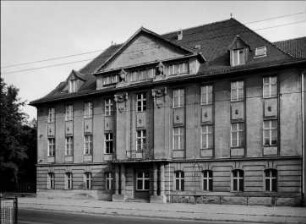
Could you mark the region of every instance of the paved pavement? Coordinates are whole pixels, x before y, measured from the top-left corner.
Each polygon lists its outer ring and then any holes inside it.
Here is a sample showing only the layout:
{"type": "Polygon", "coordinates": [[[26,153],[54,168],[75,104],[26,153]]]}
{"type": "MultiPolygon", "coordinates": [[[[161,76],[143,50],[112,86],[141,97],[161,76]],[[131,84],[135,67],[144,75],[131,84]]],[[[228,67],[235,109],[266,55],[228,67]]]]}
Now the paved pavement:
{"type": "Polygon", "coordinates": [[[234,221],[243,223],[248,222],[275,223],[301,223],[306,224],[306,208],[298,207],[276,207],[254,206],[235,205],[191,204],[181,204],[177,203],[167,204],[143,203],[135,202],[112,202],[92,200],[46,199],[48,198],[19,198],[18,203],[19,208],[26,209],[45,210],[68,213],[85,213],[90,214],[113,215],[134,216],[141,217],[178,219],[193,220],[234,221]]]}

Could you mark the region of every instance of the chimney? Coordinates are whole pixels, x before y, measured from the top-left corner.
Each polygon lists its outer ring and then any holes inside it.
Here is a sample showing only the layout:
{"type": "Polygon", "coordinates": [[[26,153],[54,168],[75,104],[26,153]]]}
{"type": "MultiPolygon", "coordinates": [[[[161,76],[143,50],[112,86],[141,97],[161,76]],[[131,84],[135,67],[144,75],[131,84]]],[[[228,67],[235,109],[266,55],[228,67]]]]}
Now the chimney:
{"type": "Polygon", "coordinates": [[[177,40],[182,40],[183,38],[183,31],[181,28],[177,33],[177,40]]]}

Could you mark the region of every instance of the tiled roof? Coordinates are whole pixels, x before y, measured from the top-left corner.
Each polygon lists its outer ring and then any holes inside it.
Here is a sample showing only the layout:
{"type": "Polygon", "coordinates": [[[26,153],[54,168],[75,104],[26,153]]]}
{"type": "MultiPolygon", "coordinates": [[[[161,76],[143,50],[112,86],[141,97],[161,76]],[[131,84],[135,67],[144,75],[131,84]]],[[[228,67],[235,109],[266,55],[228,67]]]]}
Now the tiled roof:
{"type": "MultiPolygon", "coordinates": [[[[278,48],[273,44],[263,38],[236,20],[232,19],[223,21],[209,24],[186,29],[183,30],[183,40],[177,40],[177,31],[161,35],[161,37],[175,44],[187,49],[201,53],[207,61],[203,64],[202,64],[199,72],[203,75],[215,74],[236,71],[240,69],[244,70],[248,68],[258,68],[265,65],[270,65],[281,62],[295,59],[278,48]],[[237,36],[250,47],[250,56],[246,65],[235,67],[230,67],[229,52],[229,48],[237,36]],[[253,55],[256,47],[261,47],[266,45],[268,56],[254,59],[253,55]]],[[[33,105],[54,100],[61,98],[73,97],[95,92],[96,91],[95,76],[93,75],[101,65],[111,57],[123,44],[118,45],[113,45],[108,48],[98,56],[94,60],[90,62],[79,71],[83,76],[86,81],[77,93],[68,94],[61,91],[64,87],[62,83],[54,90],[46,96],[30,103],[33,105]]]]}
{"type": "Polygon", "coordinates": [[[274,43],[276,46],[285,52],[289,53],[291,55],[296,58],[306,58],[306,37],[302,37],[300,38],[292,39],[288,40],[280,41],[274,43]]]}

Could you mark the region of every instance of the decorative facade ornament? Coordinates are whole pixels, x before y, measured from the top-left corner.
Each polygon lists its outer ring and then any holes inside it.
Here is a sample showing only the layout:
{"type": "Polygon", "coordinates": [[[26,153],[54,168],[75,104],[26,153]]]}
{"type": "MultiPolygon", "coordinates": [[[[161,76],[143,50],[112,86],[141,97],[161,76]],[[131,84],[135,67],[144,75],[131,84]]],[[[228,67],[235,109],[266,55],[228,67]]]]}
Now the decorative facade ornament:
{"type": "Polygon", "coordinates": [[[154,100],[154,102],[159,109],[163,104],[164,100],[164,97],[167,93],[167,89],[166,87],[162,87],[160,88],[152,89],[152,96],[154,100]]]}
{"type": "Polygon", "coordinates": [[[163,63],[162,62],[158,62],[160,63],[156,66],[156,74],[155,78],[158,79],[164,78],[166,74],[165,73],[165,67],[163,63]]]}
{"type": "Polygon", "coordinates": [[[117,107],[119,111],[120,112],[124,111],[126,107],[126,102],[128,99],[128,93],[126,92],[124,93],[118,93],[114,95],[114,99],[117,105],[117,107]]]}
{"type": "Polygon", "coordinates": [[[122,69],[119,74],[119,78],[120,82],[126,82],[127,72],[123,69],[122,69]]]}

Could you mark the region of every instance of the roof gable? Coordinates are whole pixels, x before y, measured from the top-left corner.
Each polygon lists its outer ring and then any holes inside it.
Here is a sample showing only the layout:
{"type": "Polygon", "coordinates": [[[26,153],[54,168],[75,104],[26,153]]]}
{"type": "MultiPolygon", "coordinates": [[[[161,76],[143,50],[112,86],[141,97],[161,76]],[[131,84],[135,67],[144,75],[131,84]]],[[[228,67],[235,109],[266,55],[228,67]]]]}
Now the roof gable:
{"type": "Polygon", "coordinates": [[[100,67],[99,71],[112,70],[122,68],[133,65],[137,65],[157,61],[181,57],[186,55],[193,54],[193,52],[181,46],[176,45],[169,41],[164,39],[158,35],[144,28],[141,28],[124,44],[100,67]]]}

